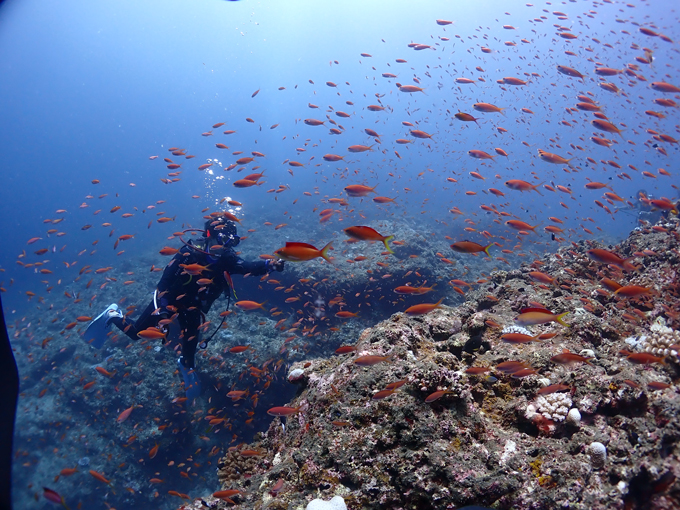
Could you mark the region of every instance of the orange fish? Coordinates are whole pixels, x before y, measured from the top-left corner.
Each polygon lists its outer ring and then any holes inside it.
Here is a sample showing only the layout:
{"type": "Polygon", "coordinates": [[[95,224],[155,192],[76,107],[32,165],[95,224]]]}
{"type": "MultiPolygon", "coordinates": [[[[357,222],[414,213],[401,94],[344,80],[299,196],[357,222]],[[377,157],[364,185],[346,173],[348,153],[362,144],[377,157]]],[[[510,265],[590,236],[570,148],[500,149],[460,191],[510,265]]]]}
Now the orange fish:
{"type": "Polygon", "coordinates": [[[497,365],[496,369],[504,374],[511,375],[525,369],[530,367],[525,362],[517,361],[506,361],[497,365]]]}
{"type": "Polygon", "coordinates": [[[214,493],[213,492],[213,497],[220,499],[230,498],[238,494],[243,494],[241,491],[237,490],[221,490],[223,491],[218,491],[214,493]]]}
{"type": "MultiPolygon", "coordinates": [[[[551,277],[548,275],[541,272],[535,271],[533,271],[528,273],[529,276],[536,281],[543,283],[551,284],[555,284],[556,280],[556,279],[551,277]]],[[[560,230],[561,232],[561,229],[557,229],[560,230]]]]}
{"type": "Polygon", "coordinates": [[[375,193],[375,189],[377,185],[372,188],[364,185],[350,185],[344,188],[344,190],[348,196],[353,197],[361,197],[366,196],[370,193],[375,193]]]}
{"type": "Polygon", "coordinates": [[[565,164],[569,165],[569,161],[574,158],[567,159],[560,156],[556,154],[550,153],[539,149],[538,152],[540,158],[545,161],[550,163],[557,164],[565,164]]]}
{"type": "Polygon", "coordinates": [[[257,303],[253,301],[243,300],[245,301],[239,301],[233,304],[239,308],[243,310],[253,310],[259,308],[265,310],[263,306],[264,305],[266,301],[262,303],[257,303]]]}
{"type": "Polygon", "coordinates": [[[397,390],[393,389],[386,389],[377,392],[372,396],[372,400],[381,400],[390,396],[397,390]]]}
{"type": "Polygon", "coordinates": [[[162,255],[167,256],[174,255],[179,252],[179,249],[174,248],[170,247],[164,247],[158,252],[162,255]]]}
{"type": "Polygon", "coordinates": [[[202,272],[208,270],[209,272],[208,265],[203,266],[195,263],[193,264],[180,264],[179,266],[184,270],[182,274],[188,274],[194,276],[199,276],[202,272]]]}
{"type": "Polygon", "coordinates": [[[504,342],[516,344],[520,344],[532,342],[540,342],[540,339],[541,333],[534,336],[529,335],[520,333],[505,333],[500,337],[504,342]]]}
{"type": "Polygon", "coordinates": [[[261,184],[254,180],[245,179],[242,179],[235,181],[232,183],[234,187],[241,188],[245,188],[250,187],[255,185],[259,185],[261,184]]]}
{"type": "Polygon", "coordinates": [[[666,93],[680,93],[680,88],[671,84],[661,81],[663,82],[652,82],[650,85],[651,88],[658,91],[666,93]]]}
{"type": "Polygon", "coordinates": [[[632,260],[632,257],[624,259],[612,252],[602,249],[591,249],[586,252],[589,258],[598,262],[616,266],[625,271],[636,271],[638,268],[627,261],[632,260]]]}
{"type": "Polygon", "coordinates": [[[473,108],[478,111],[485,113],[502,113],[503,108],[501,108],[489,103],[480,102],[473,105],[473,108]]]}
{"type": "Polygon", "coordinates": [[[393,354],[387,356],[367,355],[358,357],[354,360],[354,364],[361,366],[372,366],[378,363],[391,361],[393,354]]]}
{"type": "Polygon", "coordinates": [[[115,375],[116,371],[112,372],[107,371],[107,370],[100,366],[95,367],[95,369],[97,372],[107,377],[111,378],[115,375]]]}
{"type": "Polygon", "coordinates": [[[490,259],[489,248],[494,244],[492,243],[486,246],[483,246],[477,243],[469,241],[462,241],[454,243],[449,246],[455,251],[461,253],[471,253],[484,252],[490,259]]]}
{"type": "Polygon", "coordinates": [[[396,199],[387,197],[376,196],[376,197],[371,198],[374,202],[383,204],[386,203],[394,203],[396,199]]]}
{"type": "Polygon", "coordinates": [[[302,407],[293,408],[284,406],[282,407],[276,407],[270,408],[266,413],[275,416],[280,417],[284,417],[292,415],[298,413],[302,407]]]}
{"type": "Polygon", "coordinates": [[[414,137],[424,139],[431,139],[433,135],[427,133],[421,130],[410,130],[409,133],[414,137]]]}
{"type": "Polygon", "coordinates": [[[560,391],[564,391],[570,389],[570,386],[561,384],[551,384],[553,385],[546,386],[540,389],[537,393],[537,395],[542,395],[555,393],[560,391]]]}
{"type": "Polygon", "coordinates": [[[373,145],[369,146],[361,145],[353,145],[349,147],[348,146],[348,151],[354,153],[359,153],[368,151],[372,151],[372,149],[373,145]]]}
{"type": "Polygon", "coordinates": [[[432,287],[418,287],[404,286],[400,286],[396,288],[395,287],[394,292],[398,294],[415,295],[421,295],[434,290],[434,286],[432,287]]]}
{"type": "Polygon", "coordinates": [[[154,327],[150,327],[146,329],[138,332],[137,335],[142,338],[150,340],[161,339],[166,337],[166,333],[154,327]]]}
{"type": "Polygon", "coordinates": [[[501,79],[503,83],[510,85],[518,86],[527,85],[528,82],[515,77],[505,77],[501,79]]]}
{"type": "Polygon", "coordinates": [[[471,157],[478,159],[489,159],[493,160],[496,156],[493,156],[484,151],[480,150],[469,150],[468,153],[471,157]]]}
{"type": "Polygon", "coordinates": [[[89,470],[89,474],[95,478],[96,479],[108,485],[111,485],[111,482],[105,478],[105,476],[98,472],[93,470],[89,470]]]}
{"type": "Polygon", "coordinates": [[[345,354],[353,352],[354,352],[358,349],[354,346],[342,346],[334,351],[337,354],[345,354]]]}
{"type": "Polygon", "coordinates": [[[386,250],[390,253],[394,253],[387,243],[395,237],[393,235],[387,236],[383,236],[375,230],[366,226],[353,226],[343,229],[343,230],[348,236],[354,239],[365,241],[380,241],[384,243],[386,250]]]}
{"type": "Polygon", "coordinates": [[[610,122],[602,119],[595,119],[590,122],[594,127],[602,131],[619,134],[623,139],[622,130],[610,122]]]}
{"type": "Polygon", "coordinates": [[[339,161],[344,159],[344,157],[342,156],[331,154],[327,154],[323,156],[323,158],[325,161],[334,162],[339,161]]]}
{"type": "Polygon", "coordinates": [[[559,65],[555,66],[557,67],[558,72],[571,77],[576,77],[582,79],[583,82],[584,80],[585,76],[578,71],[572,68],[565,66],[559,65]]]}
{"type": "Polygon", "coordinates": [[[249,393],[249,390],[242,391],[234,390],[227,393],[227,397],[232,399],[234,402],[247,397],[249,393]]]}
{"type": "Polygon", "coordinates": [[[443,390],[441,391],[437,391],[427,396],[425,400],[426,403],[430,403],[435,401],[448,394],[456,393],[453,391],[447,390],[443,390]]]}
{"type": "Polygon", "coordinates": [[[473,121],[478,124],[477,120],[480,118],[476,118],[469,114],[467,113],[459,112],[454,115],[458,120],[465,122],[471,122],[473,121]]]}
{"type": "Polygon", "coordinates": [[[518,220],[507,220],[505,224],[516,230],[525,231],[529,230],[539,235],[535,230],[540,224],[538,224],[532,227],[528,223],[518,220]]]}
{"type": "Polygon", "coordinates": [[[439,305],[442,303],[443,299],[442,297],[437,303],[427,303],[415,305],[410,307],[406,309],[404,313],[411,316],[422,315],[426,314],[440,307],[439,305]]]}
{"type": "Polygon", "coordinates": [[[130,407],[121,412],[117,419],[117,423],[122,423],[128,419],[131,413],[134,409],[136,406],[134,406],[134,405],[130,407]]]}
{"type": "MultiPolygon", "coordinates": [[[[43,494],[44,498],[53,503],[62,505],[66,510],[70,510],[69,509],[65,502],[64,497],[55,491],[46,487],[43,487],[43,494]]],[[[37,493],[36,496],[37,499],[37,493]]]]}
{"type": "Polygon", "coordinates": [[[535,190],[539,195],[543,196],[537,188],[541,185],[540,184],[534,185],[522,180],[514,179],[513,180],[509,180],[505,182],[506,186],[511,189],[521,191],[521,192],[535,190]]]}
{"type": "Polygon", "coordinates": [[[356,313],[351,312],[347,311],[340,311],[336,313],[335,316],[341,318],[345,318],[358,317],[358,314],[356,313]]]}
{"type": "Polygon", "coordinates": [[[633,353],[629,351],[625,350],[620,350],[619,353],[625,355],[628,361],[637,364],[651,364],[656,363],[665,364],[664,358],[662,357],[655,356],[652,354],[644,352],[637,353],[633,353]]]}
{"type": "Polygon", "coordinates": [[[550,311],[536,308],[527,308],[522,310],[522,311],[518,317],[514,319],[515,323],[519,326],[525,327],[527,326],[547,323],[555,321],[564,326],[569,327],[569,325],[563,322],[562,318],[566,316],[569,312],[565,312],[559,315],[551,313],[550,311]]]}
{"type": "Polygon", "coordinates": [[[628,297],[636,297],[642,295],[652,295],[651,288],[643,287],[635,285],[629,285],[627,286],[622,286],[615,290],[613,294],[628,297]]]}
{"type": "Polygon", "coordinates": [[[562,364],[570,364],[580,362],[584,362],[590,365],[592,365],[589,360],[594,359],[591,357],[585,357],[571,352],[565,349],[561,354],[551,357],[550,360],[555,363],[562,364]]]}
{"type": "Polygon", "coordinates": [[[332,241],[320,250],[309,244],[297,242],[286,242],[286,246],[275,251],[274,253],[280,258],[288,261],[299,262],[312,260],[316,258],[321,257],[328,262],[332,263],[328,256],[328,251],[331,247],[332,241]]]}

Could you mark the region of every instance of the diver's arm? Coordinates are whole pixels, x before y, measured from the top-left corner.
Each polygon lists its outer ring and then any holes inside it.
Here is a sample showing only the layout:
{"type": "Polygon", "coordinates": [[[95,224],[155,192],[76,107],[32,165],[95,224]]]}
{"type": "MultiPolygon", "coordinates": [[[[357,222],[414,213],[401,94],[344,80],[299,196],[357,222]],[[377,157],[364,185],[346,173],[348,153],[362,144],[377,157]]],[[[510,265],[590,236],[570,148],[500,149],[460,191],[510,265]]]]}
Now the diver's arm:
{"type": "Polygon", "coordinates": [[[225,262],[224,269],[230,274],[251,274],[255,276],[263,275],[275,270],[275,267],[267,261],[245,261],[239,257],[234,252],[229,256],[225,257],[225,262]]]}
{"type": "Polygon", "coordinates": [[[235,262],[230,266],[231,268],[230,274],[251,274],[255,276],[263,275],[268,273],[267,262],[265,261],[245,261],[241,258],[237,258],[235,262]]]}
{"type": "Polygon", "coordinates": [[[184,245],[165,268],[161,278],[157,286],[159,293],[165,292],[171,288],[180,271],[181,271],[180,264],[184,263],[188,254],[190,253],[190,249],[184,245]]]}

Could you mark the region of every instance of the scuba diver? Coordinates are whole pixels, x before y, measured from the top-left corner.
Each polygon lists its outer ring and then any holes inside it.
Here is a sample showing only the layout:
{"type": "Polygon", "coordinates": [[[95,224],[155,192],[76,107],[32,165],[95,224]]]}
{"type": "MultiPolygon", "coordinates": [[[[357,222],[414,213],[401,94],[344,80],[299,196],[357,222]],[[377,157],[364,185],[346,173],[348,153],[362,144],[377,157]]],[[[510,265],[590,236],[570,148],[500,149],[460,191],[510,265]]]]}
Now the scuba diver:
{"type": "Polygon", "coordinates": [[[650,195],[643,189],[640,189],[637,194],[637,202],[636,206],[638,223],[653,225],[662,220],[668,220],[671,214],[677,215],[680,203],[677,199],[675,203],[671,200],[666,198],[656,198],[650,195]]]}
{"type": "Polygon", "coordinates": [[[662,216],[661,212],[653,208],[650,201],[653,197],[648,194],[646,190],[642,189],[637,192],[635,198],[637,199],[635,205],[637,219],[639,224],[643,225],[646,223],[652,225],[656,224],[660,220],[662,216]]]}
{"type": "Polygon", "coordinates": [[[224,292],[228,295],[233,286],[230,274],[242,274],[262,275],[275,271],[281,272],[284,268],[284,261],[279,259],[247,262],[241,259],[234,250],[240,241],[235,224],[222,213],[213,213],[202,229],[188,229],[183,232],[200,232],[204,235],[195,242],[185,241],[182,236],[178,236],[184,244],[166,267],[149,304],[134,323],[127,320],[116,303],[112,304],[91,322],[84,334],[84,340],[99,349],[106,341],[109,325],[113,324],[133,340],[162,338],[164,343],[170,339],[178,338],[181,342],[181,354],[177,362],[183,377],[188,399],[196,398],[200,393],[200,382],[195,370],[195,352],[197,347],[206,348],[213,335],[203,342],[200,337],[200,330],[205,321],[205,315],[215,300],[224,292]]]}

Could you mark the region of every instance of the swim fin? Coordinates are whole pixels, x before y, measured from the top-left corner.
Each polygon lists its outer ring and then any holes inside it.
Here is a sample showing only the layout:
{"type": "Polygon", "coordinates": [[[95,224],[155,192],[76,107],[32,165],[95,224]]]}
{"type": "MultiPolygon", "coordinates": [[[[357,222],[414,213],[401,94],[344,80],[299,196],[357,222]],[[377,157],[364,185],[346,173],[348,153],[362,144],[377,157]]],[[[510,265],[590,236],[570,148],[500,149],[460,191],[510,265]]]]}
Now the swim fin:
{"type": "Polygon", "coordinates": [[[89,324],[86,330],[82,335],[85,342],[99,349],[104,345],[108,337],[108,331],[110,323],[109,319],[113,317],[123,317],[117,304],[114,303],[110,305],[98,316],[89,324]]]}

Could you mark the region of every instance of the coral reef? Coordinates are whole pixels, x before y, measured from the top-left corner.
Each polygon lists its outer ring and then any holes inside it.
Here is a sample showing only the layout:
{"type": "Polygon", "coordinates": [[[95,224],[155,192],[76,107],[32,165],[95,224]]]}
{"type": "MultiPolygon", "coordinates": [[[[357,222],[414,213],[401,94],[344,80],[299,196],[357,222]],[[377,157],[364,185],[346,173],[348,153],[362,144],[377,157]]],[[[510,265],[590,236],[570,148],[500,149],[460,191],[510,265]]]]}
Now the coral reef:
{"type": "Polygon", "coordinates": [[[480,288],[467,294],[466,302],[456,308],[445,307],[416,318],[399,313],[359,334],[354,353],[296,362],[288,371],[299,392],[289,405],[300,409],[287,418],[277,418],[252,447],[264,452],[256,470],[224,485],[245,491],[243,506],[256,509],[300,508],[316,497],[342,496],[350,508],[456,508],[467,504],[490,505],[500,509],[520,508],[547,509],[676,508],[680,506],[679,457],[678,451],[680,396],[673,383],[680,377],[675,349],[680,321],[679,239],[678,221],[672,221],[661,230],[637,230],[620,246],[607,248],[628,256],[645,257],[644,269],[629,273],[590,260],[586,252],[594,246],[583,242],[509,272],[495,271],[480,288]],[[512,322],[522,309],[539,305],[557,313],[569,311],[567,327],[548,322],[518,330],[512,322]],[[625,285],[642,284],[654,289],[664,300],[649,295],[626,299],[608,291],[599,280],[612,277],[625,285]],[[540,335],[539,340],[515,345],[499,340],[502,332],[540,335]],[[539,269],[557,278],[553,285],[537,284],[526,273],[539,269]],[[625,338],[645,336],[633,352],[660,355],[659,359],[633,357],[625,338]],[[279,477],[287,484],[274,498],[268,490],[279,477]],[[516,361],[520,371],[494,370],[499,364],[516,361]],[[377,356],[375,363],[357,365],[355,359],[368,355],[377,356]],[[667,329],[653,325],[663,320],[667,329]]]}

